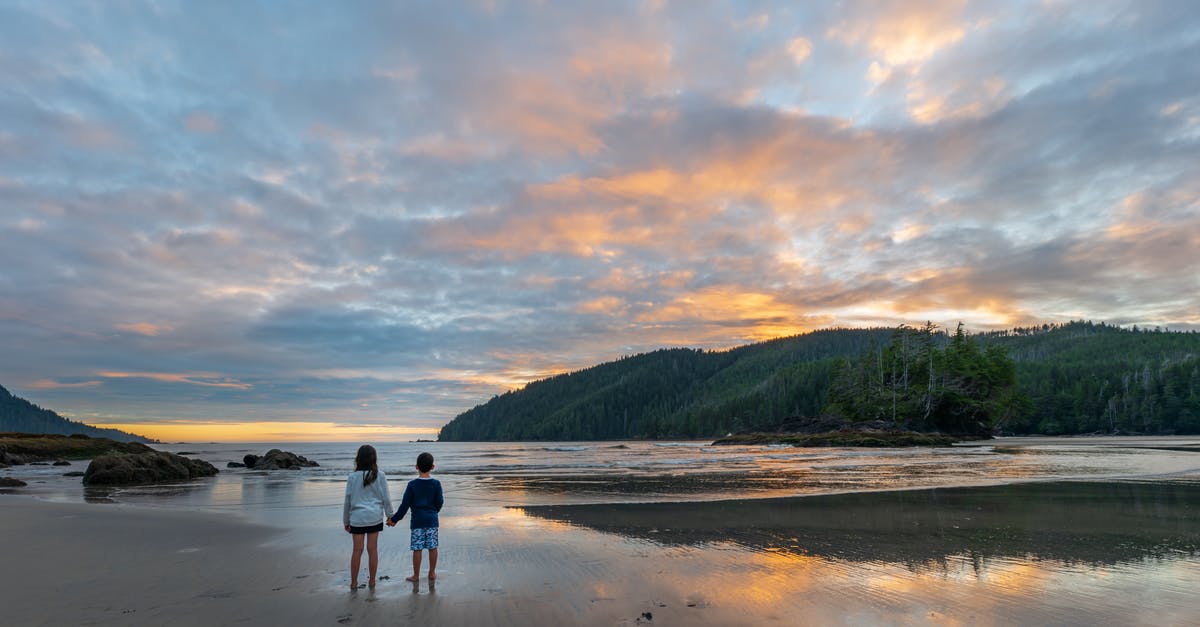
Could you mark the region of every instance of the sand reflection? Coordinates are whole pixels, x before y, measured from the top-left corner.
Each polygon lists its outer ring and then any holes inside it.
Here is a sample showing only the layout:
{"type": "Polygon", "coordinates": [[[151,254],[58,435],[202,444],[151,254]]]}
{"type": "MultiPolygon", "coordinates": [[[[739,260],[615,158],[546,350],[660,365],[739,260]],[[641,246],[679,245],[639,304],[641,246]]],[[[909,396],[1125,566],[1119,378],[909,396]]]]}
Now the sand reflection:
{"type": "Polygon", "coordinates": [[[564,522],[585,537],[596,532],[635,547],[632,567],[653,578],[608,594],[649,596],[675,617],[730,624],[790,623],[841,624],[1140,624],[1183,624],[1200,609],[1191,584],[1200,572],[1200,486],[1187,483],[1051,483],[718,502],[541,506],[520,508],[530,518],[554,522],[545,533],[564,534],[564,522]]]}
{"type": "Polygon", "coordinates": [[[829,495],[800,498],[718,501],[714,502],[528,506],[519,509],[535,517],[653,541],[662,544],[697,544],[727,542],[753,549],[860,561],[889,562],[915,566],[940,563],[955,555],[984,560],[1000,557],[1025,557],[1101,565],[1144,559],[1195,556],[1200,549],[1200,486],[1188,483],[1070,483],[1064,482],[829,495]]]}

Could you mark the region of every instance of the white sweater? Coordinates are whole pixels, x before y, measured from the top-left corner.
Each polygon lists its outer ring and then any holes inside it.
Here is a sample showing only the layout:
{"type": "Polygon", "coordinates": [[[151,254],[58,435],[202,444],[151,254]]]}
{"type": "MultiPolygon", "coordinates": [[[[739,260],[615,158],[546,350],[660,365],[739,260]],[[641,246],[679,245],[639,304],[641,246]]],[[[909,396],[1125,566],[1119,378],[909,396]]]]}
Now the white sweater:
{"type": "Polygon", "coordinates": [[[365,471],[354,471],[348,476],[343,509],[343,524],[359,527],[372,526],[383,522],[392,512],[385,472],[378,472],[376,480],[367,486],[363,485],[365,471]]]}

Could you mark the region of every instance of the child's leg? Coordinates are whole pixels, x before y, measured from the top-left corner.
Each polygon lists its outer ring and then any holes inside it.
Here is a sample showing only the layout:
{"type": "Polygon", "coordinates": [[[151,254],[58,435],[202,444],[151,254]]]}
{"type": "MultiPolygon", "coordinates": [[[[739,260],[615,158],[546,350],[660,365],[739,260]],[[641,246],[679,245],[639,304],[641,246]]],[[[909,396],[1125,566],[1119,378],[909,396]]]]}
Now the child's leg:
{"type": "Polygon", "coordinates": [[[366,547],[368,555],[369,565],[369,586],[374,587],[376,581],[376,577],[378,562],[378,552],[377,548],[378,542],[378,533],[368,533],[366,540],[366,547]]]}
{"type": "Polygon", "coordinates": [[[429,569],[428,578],[432,580],[436,579],[436,572],[435,574],[438,558],[438,548],[431,548],[429,551],[429,569]]]}
{"type": "Polygon", "coordinates": [[[357,577],[361,562],[361,557],[364,546],[364,541],[363,534],[352,534],[353,543],[351,559],[351,580],[350,587],[353,589],[357,588],[357,577]]]}
{"type": "Polygon", "coordinates": [[[419,572],[422,559],[421,550],[414,550],[412,560],[414,575],[411,577],[406,578],[407,581],[414,582],[418,581],[419,577],[419,572]]]}

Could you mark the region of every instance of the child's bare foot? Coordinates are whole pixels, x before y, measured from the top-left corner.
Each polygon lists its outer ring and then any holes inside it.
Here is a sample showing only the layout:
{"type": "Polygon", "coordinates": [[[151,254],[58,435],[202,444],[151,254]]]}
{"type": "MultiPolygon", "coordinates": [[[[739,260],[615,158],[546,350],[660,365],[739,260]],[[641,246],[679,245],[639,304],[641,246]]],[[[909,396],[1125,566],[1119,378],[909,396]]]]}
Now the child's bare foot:
{"type": "Polygon", "coordinates": [[[419,581],[419,576],[417,575],[412,575],[414,576],[406,577],[406,581],[407,581],[415,583],[419,581]]]}
{"type": "Polygon", "coordinates": [[[436,574],[432,571],[430,571],[428,575],[428,579],[432,581],[432,580],[436,580],[436,574]]]}
{"type": "Polygon", "coordinates": [[[368,587],[372,589],[376,588],[376,581],[374,578],[370,578],[368,583],[368,587]]]}
{"type": "Polygon", "coordinates": [[[357,581],[352,580],[349,587],[353,592],[353,590],[357,590],[358,586],[358,585],[357,581]]]}

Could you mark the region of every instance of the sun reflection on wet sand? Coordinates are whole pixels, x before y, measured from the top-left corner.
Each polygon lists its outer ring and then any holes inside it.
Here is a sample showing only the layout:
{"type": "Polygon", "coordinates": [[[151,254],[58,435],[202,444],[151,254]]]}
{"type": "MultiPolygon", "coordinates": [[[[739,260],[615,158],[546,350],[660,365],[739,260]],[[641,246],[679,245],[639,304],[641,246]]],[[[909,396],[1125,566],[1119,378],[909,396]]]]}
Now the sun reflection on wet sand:
{"type": "MultiPolygon", "coordinates": [[[[652,590],[661,604],[704,609],[692,618],[713,624],[755,624],[804,617],[804,623],[837,624],[1184,624],[1200,607],[1190,588],[1200,569],[1200,487],[1188,485],[1078,483],[845,495],[728,503],[625,504],[527,507],[522,512],[547,521],[544,530],[579,548],[595,542],[597,534],[633,552],[643,562],[627,568],[654,573],[652,590]],[[573,532],[560,528],[564,521],[575,527],[573,532]]],[[[632,585],[624,594],[645,596],[646,588],[632,585]]]]}

